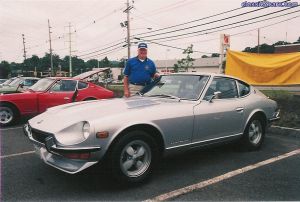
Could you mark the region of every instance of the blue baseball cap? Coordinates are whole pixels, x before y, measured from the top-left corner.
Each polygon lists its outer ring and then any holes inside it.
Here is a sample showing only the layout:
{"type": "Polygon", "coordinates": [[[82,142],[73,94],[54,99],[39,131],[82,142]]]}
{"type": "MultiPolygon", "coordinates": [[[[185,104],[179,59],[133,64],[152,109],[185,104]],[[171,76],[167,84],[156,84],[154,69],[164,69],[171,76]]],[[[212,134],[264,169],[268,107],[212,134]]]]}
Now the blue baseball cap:
{"type": "Polygon", "coordinates": [[[147,49],[148,48],[146,43],[139,43],[138,45],[138,49],[147,49]]]}

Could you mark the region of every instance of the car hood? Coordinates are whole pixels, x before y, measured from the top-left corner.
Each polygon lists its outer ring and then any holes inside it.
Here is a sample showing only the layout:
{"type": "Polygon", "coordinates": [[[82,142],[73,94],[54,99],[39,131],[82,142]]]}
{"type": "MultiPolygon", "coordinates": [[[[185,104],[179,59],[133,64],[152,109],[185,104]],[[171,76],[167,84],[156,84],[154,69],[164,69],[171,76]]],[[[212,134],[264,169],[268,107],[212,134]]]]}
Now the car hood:
{"type": "Polygon", "coordinates": [[[11,92],[16,92],[17,91],[17,87],[16,86],[12,86],[6,85],[8,86],[2,86],[0,89],[0,93],[11,92]]]}
{"type": "MultiPolygon", "coordinates": [[[[119,115],[123,115],[125,112],[130,113],[134,111],[143,109],[147,109],[154,106],[170,103],[178,103],[178,101],[169,99],[159,99],[136,97],[131,98],[118,98],[107,100],[86,101],[57,106],[49,109],[45,112],[33,118],[29,122],[32,127],[40,130],[44,130],[48,132],[55,133],[62,129],[70,126],[76,123],[83,121],[92,121],[96,119],[115,117],[119,115]]],[[[126,115],[130,116],[129,114],[126,115]]]]}

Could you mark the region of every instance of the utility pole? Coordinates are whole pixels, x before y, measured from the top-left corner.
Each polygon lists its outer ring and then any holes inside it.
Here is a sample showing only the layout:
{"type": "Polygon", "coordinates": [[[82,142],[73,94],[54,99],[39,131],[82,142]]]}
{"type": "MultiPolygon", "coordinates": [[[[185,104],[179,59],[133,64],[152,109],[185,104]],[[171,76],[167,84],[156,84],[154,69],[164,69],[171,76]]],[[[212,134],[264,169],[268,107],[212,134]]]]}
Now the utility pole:
{"type": "Polygon", "coordinates": [[[258,48],[257,51],[259,55],[260,52],[260,29],[258,27],[258,48]]]}
{"type": "Polygon", "coordinates": [[[130,11],[132,8],[129,3],[129,0],[127,0],[126,7],[127,7],[124,12],[128,13],[127,14],[127,24],[126,22],[127,28],[127,41],[128,55],[128,59],[129,59],[131,54],[131,50],[130,35],[130,11]]]}
{"type": "Polygon", "coordinates": [[[48,18],[48,23],[49,37],[49,41],[50,47],[49,52],[50,50],[50,61],[51,75],[52,77],[54,75],[53,64],[53,59],[52,50],[51,35],[52,31],[51,33],[51,28],[49,19],[48,18]]]}
{"type": "Polygon", "coordinates": [[[71,24],[69,21],[69,27],[68,25],[69,29],[69,76],[72,77],[72,39],[71,34],[72,36],[71,29],[71,24]]]}
{"type": "MultiPolygon", "coordinates": [[[[24,64],[25,66],[26,54],[27,53],[25,44],[26,43],[25,40],[25,36],[26,35],[22,34],[23,44],[23,54],[24,60],[24,64]]],[[[23,74],[23,70],[24,70],[22,66],[22,72],[23,74]]]]}
{"type": "Polygon", "coordinates": [[[22,34],[23,44],[23,52],[24,62],[26,59],[26,53],[27,53],[25,44],[26,42],[25,43],[25,38],[24,34],[22,34]]]}

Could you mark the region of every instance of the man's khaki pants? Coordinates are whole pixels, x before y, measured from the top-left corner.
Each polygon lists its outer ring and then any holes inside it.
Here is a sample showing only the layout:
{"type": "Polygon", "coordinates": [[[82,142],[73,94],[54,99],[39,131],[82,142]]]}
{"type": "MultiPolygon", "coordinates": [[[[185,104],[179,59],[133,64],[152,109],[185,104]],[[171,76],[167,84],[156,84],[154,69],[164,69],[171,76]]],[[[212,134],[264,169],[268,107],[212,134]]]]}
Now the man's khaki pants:
{"type": "Polygon", "coordinates": [[[129,88],[130,96],[132,96],[137,95],[135,94],[140,91],[145,87],[143,86],[137,85],[129,84],[129,88]]]}

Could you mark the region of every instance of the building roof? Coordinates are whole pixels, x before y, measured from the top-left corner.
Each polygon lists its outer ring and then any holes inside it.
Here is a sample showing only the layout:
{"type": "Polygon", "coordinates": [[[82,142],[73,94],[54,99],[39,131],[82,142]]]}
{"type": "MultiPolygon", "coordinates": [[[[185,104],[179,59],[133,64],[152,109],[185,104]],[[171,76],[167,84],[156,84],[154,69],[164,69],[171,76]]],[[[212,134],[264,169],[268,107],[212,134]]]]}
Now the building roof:
{"type": "MultiPolygon", "coordinates": [[[[217,57],[211,57],[209,58],[196,58],[194,62],[193,60],[194,67],[214,67],[219,66],[219,58],[217,57]]],[[[155,63],[157,68],[172,67],[176,64],[178,60],[176,59],[172,59],[170,60],[155,60],[154,63],[155,63]]]]}
{"type": "Polygon", "coordinates": [[[275,46],[275,51],[273,52],[278,53],[284,53],[299,52],[300,50],[300,44],[288,44],[284,45],[279,45],[275,46]]]}

